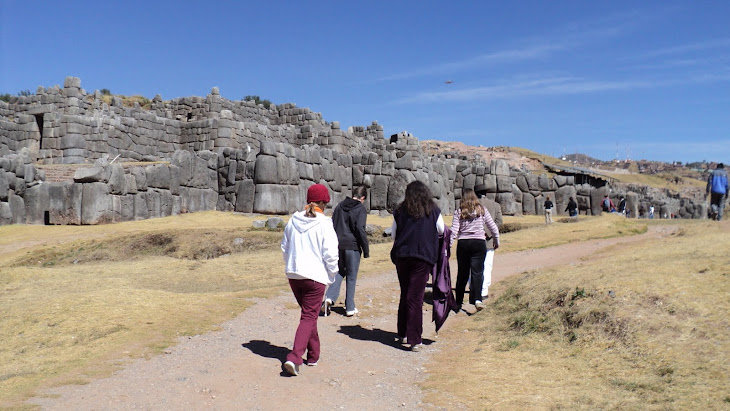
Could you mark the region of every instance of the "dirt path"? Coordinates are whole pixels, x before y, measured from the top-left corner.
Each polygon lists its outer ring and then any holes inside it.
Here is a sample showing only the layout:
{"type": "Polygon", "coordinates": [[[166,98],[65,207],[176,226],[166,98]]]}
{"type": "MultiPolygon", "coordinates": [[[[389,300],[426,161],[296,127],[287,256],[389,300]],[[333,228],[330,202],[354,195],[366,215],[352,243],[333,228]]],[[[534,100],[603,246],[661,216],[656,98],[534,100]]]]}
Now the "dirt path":
{"type": "MultiPolygon", "coordinates": [[[[406,351],[394,343],[398,292],[398,285],[394,271],[362,279],[358,283],[358,304],[362,312],[358,317],[346,318],[341,311],[318,321],[322,346],[322,357],[317,367],[302,367],[300,377],[287,377],[280,371],[281,363],[292,343],[299,313],[289,292],[271,299],[263,299],[234,319],[222,325],[222,330],[184,339],[161,355],[148,360],[136,360],[110,378],[95,381],[87,385],[59,387],[44,393],[57,398],[35,398],[29,401],[50,410],[207,409],[296,409],[300,410],[343,409],[348,410],[401,408],[410,410],[428,408],[416,383],[426,378],[425,364],[444,341],[436,342],[430,306],[424,306],[424,340],[426,349],[418,353],[406,351]],[[381,301],[392,301],[392,310],[368,310],[366,300],[374,295],[381,301]]],[[[591,241],[523,252],[496,254],[493,282],[530,269],[575,263],[613,245],[634,242],[667,235],[674,227],[654,227],[647,235],[591,241]]],[[[465,316],[450,316],[444,328],[458,327],[465,316]]]]}

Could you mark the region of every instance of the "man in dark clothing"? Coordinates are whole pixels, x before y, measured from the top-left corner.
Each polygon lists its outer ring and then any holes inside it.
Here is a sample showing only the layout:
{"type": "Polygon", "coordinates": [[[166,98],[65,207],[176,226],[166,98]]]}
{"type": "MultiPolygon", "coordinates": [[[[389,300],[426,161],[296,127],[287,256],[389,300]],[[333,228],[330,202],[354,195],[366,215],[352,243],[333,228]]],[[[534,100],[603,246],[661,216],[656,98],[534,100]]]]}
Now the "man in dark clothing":
{"type": "Polygon", "coordinates": [[[339,272],[325,294],[325,300],[323,304],[324,316],[329,315],[331,306],[338,300],[342,279],[346,277],[346,297],[345,301],[346,315],[350,317],[358,313],[354,300],[357,276],[361,255],[365,258],[369,258],[369,245],[365,229],[367,213],[363,203],[367,197],[367,190],[363,185],[354,190],[352,198],[346,198],[335,208],[332,218],[334,227],[339,243],[339,272]]]}
{"type": "Polygon", "coordinates": [[[618,212],[623,214],[626,215],[626,200],[624,196],[621,196],[620,199],[618,208],[618,212]]]}
{"type": "Polygon", "coordinates": [[[578,214],[578,206],[576,202],[573,197],[570,197],[569,201],[566,207],[565,211],[568,211],[570,217],[576,217],[578,214]]]}
{"type": "Polygon", "coordinates": [[[718,221],[722,220],[723,211],[728,192],[728,176],[723,163],[719,163],[714,171],[709,175],[706,192],[710,196],[711,212],[711,216],[718,221]]]}

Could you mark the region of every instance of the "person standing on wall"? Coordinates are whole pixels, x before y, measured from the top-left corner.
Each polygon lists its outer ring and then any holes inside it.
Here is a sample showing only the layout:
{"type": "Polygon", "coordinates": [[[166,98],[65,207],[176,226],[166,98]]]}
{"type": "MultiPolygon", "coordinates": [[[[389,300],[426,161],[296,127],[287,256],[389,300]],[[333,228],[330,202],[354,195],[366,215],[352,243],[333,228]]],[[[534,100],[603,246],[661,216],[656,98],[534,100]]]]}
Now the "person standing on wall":
{"type": "Polygon", "coordinates": [[[723,210],[729,189],[728,186],[728,176],[723,163],[719,163],[714,171],[709,176],[706,190],[706,194],[710,196],[711,217],[718,221],[722,220],[723,210]]]}
{"type": "MultiPolygon", "coordinates": [[[[482,291],[481,293],[482,301],[485,301],[488,297],[488,289],[491,285],[492,273],[494,262],[495,251],[499,246],[497,241],[497,247],[495,247],[494,237],[490,233],[486,233],[487,249],[484,265],[484,269],[482,291]]],[[[487,211],[492,217],[499,231],[502,228],[503,222],[501,207],[496,201],[489,199],[485,196],[487,189],[479,190],[479,185],[474,189],[478,191],[480,197],[479,202],[487,211]]]]}
{"type": "Polygon", "coordinates": [[[571,196],[565,210],[566,211],[568,212],[570,217],[577,217],[578,213],[578,205],[576,201],[571,196]]]}
{"type": "Polygon", "coordinates": [[[307,205],[304,210],[293,214],[286,226],[281,244],[287,275],[291,289],[301,309],[301,314],[292,349],[282,367],[285,372],[292,376],[299,375],[299,368],[303,363],[303,354],[307,351],[307,365],[312,366],[316,365],[320,357],[320,344],[317,327],[320,307],[326,286],[332,283],[338,271],[338,240],[331,219],[322,213],[330,199],[328,190],[324,185],[314,184],[307,191],[307,205]]]}
{"type": "Polygon", "coordinates": [[[424,183],[417,180],[409,184],[406,188],[404,200],[395,209],[393,214],[394,220],[391,228],[394,241],[391,251],[391,261],[395,264],[400,286],[400,297],[397,324],[397,339],[402,342],[407,341],[412,351],[420,351],[422,347],[423,313],[423,303],[426,283],[438,259],[439,247],[439,235],[443,234],[445,226],[440,210],[435,204],[430,190],[424,183]]]}
{"type": "Polygon", "coordinates": [[[327,289],[323,306],[324,316],[329,316],[332,306],[338,299],[343,278],[346,278],[346,297],[345,301],[346,315],[350,317],[358,313],[355,303],[355,293],[356,283],[361,257],[369,259],[369,245],[365,228],[367,217],[367,211],[363,204],[367,197],[367,189],[363,185],[354,189],[352,198],[346,198],[335,208],[332,219],[339,243],[339,272],[335,277],[334,282],[327,289]]]}
{"type": "Polygon", "coordinates": [[[553,223],[552,216],[553,208],[554,206],[552,201],[551,200],[549,195],[547,195],[544,203],[545,223],[549,224],[553,223]]]}
{"type": "Polygon", "coordinates": [[[467,282],[470,281],[469,303],[474,305],[477,311],[481,311],[483,307],[482,295],[484,266],[487,250],[485,226],[489,228],[495,249],[499,248],[499,231],[489,212],[481,205],[474,191],[470,189],[464,189],[459,209],[454,213],[451,230],[452,230],[451,239],[452,243],[458,238],[457,248],[456,252],[458,265],[456,289],[456,306],[455,313],[461,311],[467,282]]]}

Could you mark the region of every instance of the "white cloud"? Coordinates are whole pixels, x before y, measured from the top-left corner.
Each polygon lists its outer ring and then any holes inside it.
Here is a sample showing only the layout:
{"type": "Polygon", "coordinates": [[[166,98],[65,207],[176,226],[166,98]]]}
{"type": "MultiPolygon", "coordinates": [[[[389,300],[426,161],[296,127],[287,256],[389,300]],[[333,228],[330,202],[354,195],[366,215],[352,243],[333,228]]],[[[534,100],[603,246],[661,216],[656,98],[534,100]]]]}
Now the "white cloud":
{"type": "Polygon", "coordinates": [[[713,49],[730,47],[730,39],[726,38],[715,39],[669,47],[655,50],[644,54],[645,57],[653,57],[671,55],[684,54],[692,52],[708,50],[713,49]]]}

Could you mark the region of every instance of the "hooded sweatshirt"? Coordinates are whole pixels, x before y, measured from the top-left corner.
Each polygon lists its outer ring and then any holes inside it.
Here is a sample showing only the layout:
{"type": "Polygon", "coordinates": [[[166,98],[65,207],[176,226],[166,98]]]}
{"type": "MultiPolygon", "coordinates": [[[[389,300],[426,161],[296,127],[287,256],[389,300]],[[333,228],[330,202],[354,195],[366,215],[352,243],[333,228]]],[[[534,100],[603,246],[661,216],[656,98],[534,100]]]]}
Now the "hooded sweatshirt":
{"type": "Polygon", "coordinates": [[[293,214],[286,226],[281,244],[286,274],[289,279],[310,279],[329,286],[338,272],[338,241],[331,219],[320,213],[316,213],[316,217],[306,217],[304,210],[293,214]]]}
{"type": "Polygon", "coordinates": [[[332,217],[335,231],[337,234],[340,250],[356,250],[364,254],[365,259],[369,257],[369,245],[365,228],[367,217],[366,209],[360,201],[350,198],[345,198],[335,209],[332,217]]]}

